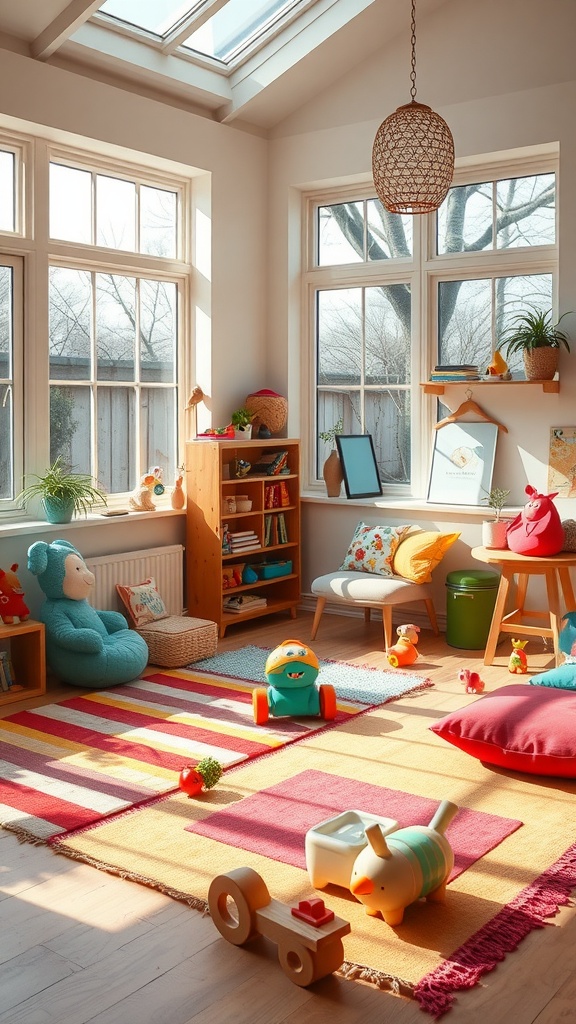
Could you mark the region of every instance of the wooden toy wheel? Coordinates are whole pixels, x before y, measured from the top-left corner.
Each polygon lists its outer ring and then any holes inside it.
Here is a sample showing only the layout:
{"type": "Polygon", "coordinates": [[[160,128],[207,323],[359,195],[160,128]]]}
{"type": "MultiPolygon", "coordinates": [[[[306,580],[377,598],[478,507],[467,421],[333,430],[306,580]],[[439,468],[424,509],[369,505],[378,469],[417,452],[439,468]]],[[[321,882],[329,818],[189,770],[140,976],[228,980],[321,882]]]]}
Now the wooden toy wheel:
{"type": "Polygon", "coordinates": [[[256,910],[270,903],[270,894],[264,881],[257,872],[249,868],[240,868],[214,878],[209,888],[208,897],[209,910],[213,921],[220,934],[228,941],[236,945],[242,945],[258,932],[254,916],[256,910]]]}
{"type": "Polygon", "coordinates": [[[398,662],[398,658],[395,654],[391,654],[387,656],[387,660],[388,660],[390,665],[393,667],[397,668],[399,663],[398,662]]]}
{"type": "Polygon", "coordinates": [[[320,709],[320,716],[326,720],[333,720],[337,714],[336,693],[334,687],[329,684],[321,684],[319,687],[320,709]]]}
{"type": "Polygon", "coordinates": [[[295,938],[291,941],[281,942],[278,947],[278,958],[284,972],[292,982],[302,987],[306,987],[315,981],[339,969],[344,959],[344,951],[342,942],[339,938],[332,941],[326,941],[314,952],[302,945],[295,938]]]}
{"type": "Polygon", "coordinates": [[[268,720],[269,716],[268,697],[268,691],[263,687],[258,687],[253,690],[252,699],[254,720],[256,724],[265,724],[268,720]]]}

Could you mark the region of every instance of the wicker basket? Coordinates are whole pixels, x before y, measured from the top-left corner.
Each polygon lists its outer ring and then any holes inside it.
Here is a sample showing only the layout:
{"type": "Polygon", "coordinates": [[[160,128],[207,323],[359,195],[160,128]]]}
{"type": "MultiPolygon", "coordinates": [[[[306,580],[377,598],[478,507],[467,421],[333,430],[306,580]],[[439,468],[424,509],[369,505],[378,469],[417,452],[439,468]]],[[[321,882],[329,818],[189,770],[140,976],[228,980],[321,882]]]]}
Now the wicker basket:
{"type": "Polygon", "coordinates": [[[253,416],[252,424],[253,434],[257,433],[261,425],[267,426],[272,435],[279,435],[286,425],[288,416],[288,404],[286,398],[272,392],[261,392],[248,395],[245,402],[245,406],[253,416]]]}
{"type": "Polygon", "coordinates": [[[210,620],[184,616],[171,616],[155,621],[137,629],[149,648],[149,662],[162,667],[181,667],[204,658],[212,656],[216,653],[218,636],[217,624],[210,620]]]}

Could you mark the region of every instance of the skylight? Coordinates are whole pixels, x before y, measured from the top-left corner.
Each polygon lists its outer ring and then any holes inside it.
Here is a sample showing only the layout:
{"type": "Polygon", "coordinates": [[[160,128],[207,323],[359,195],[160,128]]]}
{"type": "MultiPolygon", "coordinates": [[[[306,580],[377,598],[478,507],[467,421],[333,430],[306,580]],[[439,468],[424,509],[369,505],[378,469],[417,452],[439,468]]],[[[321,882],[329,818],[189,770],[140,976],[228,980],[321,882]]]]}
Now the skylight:
{"type": "Polygon", "coordinates": [[[309,0],[200,0],[195,3],[178,0],[107,0],[100,7],[100,12],[134,29],[148,32],[174,45],[228,65],[237,61],[246,50],[262,45],[269,33],[277,26],[287,23],[289,15],[309,4],[309,0]]]}

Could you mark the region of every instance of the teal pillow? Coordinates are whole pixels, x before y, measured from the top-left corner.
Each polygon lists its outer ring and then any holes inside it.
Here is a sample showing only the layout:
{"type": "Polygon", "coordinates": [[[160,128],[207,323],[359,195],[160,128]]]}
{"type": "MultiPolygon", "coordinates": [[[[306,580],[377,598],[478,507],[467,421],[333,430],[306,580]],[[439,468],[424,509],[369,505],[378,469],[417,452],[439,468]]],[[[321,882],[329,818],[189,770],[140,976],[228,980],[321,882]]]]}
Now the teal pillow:
{"type": "Polygon", "coordinates": [[[531,677],[529,681],[531,685],[538,685],[568,690],[576,690],[576,662],[567,662],[567,663],[531,677]]]}

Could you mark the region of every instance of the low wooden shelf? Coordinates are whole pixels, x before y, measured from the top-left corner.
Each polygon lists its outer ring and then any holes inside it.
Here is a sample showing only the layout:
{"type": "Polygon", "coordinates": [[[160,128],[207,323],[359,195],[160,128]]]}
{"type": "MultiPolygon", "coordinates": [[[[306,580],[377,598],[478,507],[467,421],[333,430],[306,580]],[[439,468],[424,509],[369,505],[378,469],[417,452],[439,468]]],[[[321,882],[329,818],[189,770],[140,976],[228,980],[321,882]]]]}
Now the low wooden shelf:
{"type": "Polygon", "coordinates": [[[46,690],[45,629],[44,624],[30,619],[24,622],[9,624],[0,624],[0,650],[8,650],[14,671],[15,681],[23,689],[0,691],[0,706],[7,703],[19,701],[44,694],[46,690]]]}

